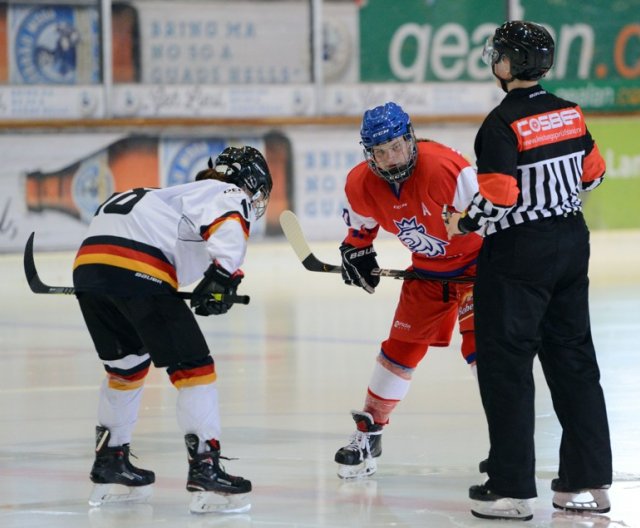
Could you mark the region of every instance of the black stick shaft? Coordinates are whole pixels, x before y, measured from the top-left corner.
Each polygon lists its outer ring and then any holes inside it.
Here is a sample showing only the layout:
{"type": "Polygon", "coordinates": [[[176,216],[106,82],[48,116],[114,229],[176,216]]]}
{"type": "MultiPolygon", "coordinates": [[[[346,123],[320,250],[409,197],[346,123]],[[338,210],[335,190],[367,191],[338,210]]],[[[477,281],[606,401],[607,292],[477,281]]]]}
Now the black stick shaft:
{"type": "MultiPolygon", "coordinates": [[[[68,286],[51,286],[42,282],[38,274],[35,264],[33,246],[35,233],[33,232],[29,237],[26,244],[24,254],[24,267],[26,278],[31,290],[37,294],[60,294],[71,295],[75,294],[75,288],[68,286]]],[[[232,304],[249,304],[250,300],[250,296],[242,295],[212,294],[216,300],[232,304]]],[[[192,292],[185,292],[177,291],[177,296],[183,299],[189,300],[192,296],[192,292]]]]}

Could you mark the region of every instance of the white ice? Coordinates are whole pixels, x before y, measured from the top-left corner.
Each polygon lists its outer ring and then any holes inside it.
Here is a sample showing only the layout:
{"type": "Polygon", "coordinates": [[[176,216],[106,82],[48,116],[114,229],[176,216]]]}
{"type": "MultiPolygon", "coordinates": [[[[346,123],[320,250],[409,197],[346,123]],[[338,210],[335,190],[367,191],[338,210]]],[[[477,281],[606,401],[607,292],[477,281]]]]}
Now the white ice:
{"type": "MultiPolygon", "coordinates": [[[[33,295],[24,280],[21,255],[0,256],[0,275],[3,281],[0,315],[0,524],[1,528],[65,528],[228,527],[232,528],[389,527],[485,527],[505,525],[473,518],[469,512],[468,487],[481,481],[476,465],[488,452],[486,426],[475,380],[458,353],[459,337],[448,348],[432,349],[417,370],[409,394],[396,411],[383,436],[383,451],[375,478],[349,483],[337,478],[333,456],[354,430],[349,410],[361,407],[380,341],[385,338],[401,284],[385,278],[374,296],[343,284],[339,275],[306,272],[284,240],[256,243],[249,248],[241,292],[251,295],[251,305],[234,307],[226,316],[199,319],[216,361],[223,422],[222,453],[239,459],[225,463],[227,471],[253,480],[252,509],[247,513],[232,515],[195,515],[188,512],[186,452],[175,421],[175,391],[162,370],[153,370],[147,380],[142,409],[132,445],[136,465],[156,471],[155,493],[147,504],[92,508],[88,506],[98,386],[104,375],[73,296],[33,295]]],[[[593,234],[591,309],[593,330],[608,406],[614,454],[614,483],[611,490],[612,512],[593,518],[556,513],[551,506],[550,481],[556,474],[560,430],[538,364],[536,430],[538,497],[529,527],[640,527],[640,457],[637,453],[640,434],[640,346],[640,231],[593,234]]],[[[71,285],[71,253],[38,253],[35,260],[43,281],[53,285],[71,285]]],[[[379,261],[385,268],[407,265],[407,252],[394,240],[379,242],[379,261]]],[[[311,244],[321,259],[338,262],[337,242],[311,244]]]]}

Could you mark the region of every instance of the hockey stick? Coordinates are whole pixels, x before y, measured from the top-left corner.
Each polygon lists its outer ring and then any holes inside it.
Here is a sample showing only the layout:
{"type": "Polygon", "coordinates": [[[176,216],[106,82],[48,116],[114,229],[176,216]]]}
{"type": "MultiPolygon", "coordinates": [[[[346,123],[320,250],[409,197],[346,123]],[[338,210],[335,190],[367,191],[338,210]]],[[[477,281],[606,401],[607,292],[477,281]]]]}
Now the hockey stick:
{"type": "MultiPolygon", "coordinates": [[[[299,222],[295,214],[289,210],[285,210],[280,215],[279,219],[281,227],[286,237],[294,251],[303,265],[307,270],[315,272],[338,273],[342,273],[342,266],[325,263],[318,259],[313,253],[305,237],[299,222]]],[[[415,279],[454,283],[468,283],[474,281],[473,277],[451,278],[442,278],[428,277],[413,271],[377,268],[373,270],[371,274],[383,277],[390,277],[402,280],[415,279]]]]}
{"type": "MultiPolygon", "coordinates": [[[[38,274],[35,264],[33,247],[35,232],[32,232],[27,241],[24,253],[24,269],[27,281],[32,292],[39,294],[64,294],[71,295],[75,294],[75,288],[67,286],[51,286],[42,282],[38,274]]],[[[220,301],[232,304],[249,304],[251,297],[244,295],[211,294],[216,301],[220,301]]],[[[183,292],[178,291],[176,296],[187,300],[192,298],[192,292],[183,292]]]]}

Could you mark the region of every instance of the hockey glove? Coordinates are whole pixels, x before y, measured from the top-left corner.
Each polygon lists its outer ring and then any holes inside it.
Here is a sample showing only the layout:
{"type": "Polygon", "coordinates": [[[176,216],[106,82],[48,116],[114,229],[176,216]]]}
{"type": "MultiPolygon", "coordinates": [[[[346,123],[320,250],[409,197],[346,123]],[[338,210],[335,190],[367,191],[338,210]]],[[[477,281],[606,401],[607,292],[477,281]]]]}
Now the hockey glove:
{"type": "Polygon", "coordinates": [[[244,276],[243,272],[239,270],[231,274],[219,265],[215,260],[204,273],[204,277],[194,289],[191,297],[190,306],[195,309],[195,313],[202,316],[217,315],[224,314],[232,307],[231,303],[216,299],[216,294],[235,295],[237,288],[244,276]]]}
{"type": "Polygon", "coordinates": [[[340,247],[342,258],[342,278],[347,285],[353,285],[361,287],[369,293],[374,293],[376,287],[380,281],[380,277],[372,275],[372,270],[379,267],[376,258],[376,253],[372,245],[367,246],[363,248],[357,248],[351,245],[343,243],[340,247]]]}

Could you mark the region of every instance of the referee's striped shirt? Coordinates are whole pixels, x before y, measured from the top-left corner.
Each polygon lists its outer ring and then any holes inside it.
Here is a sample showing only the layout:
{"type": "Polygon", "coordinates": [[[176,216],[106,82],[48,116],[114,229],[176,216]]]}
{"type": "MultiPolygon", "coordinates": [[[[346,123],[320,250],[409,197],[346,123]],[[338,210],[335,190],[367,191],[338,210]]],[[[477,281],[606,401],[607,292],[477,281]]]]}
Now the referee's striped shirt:
{"type": "Polygon", "coordinates": [[[605,163],[586,126],[581,109],[574,103],[559,98],[536,85],[530,88],[511,90],[500,104],[488,115],[478,132],[475,143],[479,189],[466,213],[465,227],[474,230],[483,227],[486,236],[524,222],[573,213],[582,209],[581,192],[591,190],[599,185],[604,177],[605,163]]]}

